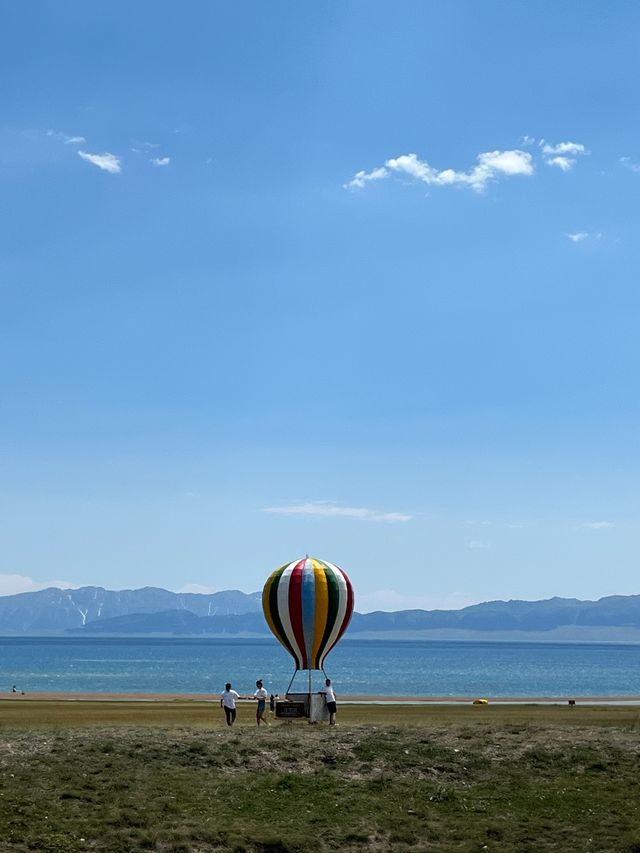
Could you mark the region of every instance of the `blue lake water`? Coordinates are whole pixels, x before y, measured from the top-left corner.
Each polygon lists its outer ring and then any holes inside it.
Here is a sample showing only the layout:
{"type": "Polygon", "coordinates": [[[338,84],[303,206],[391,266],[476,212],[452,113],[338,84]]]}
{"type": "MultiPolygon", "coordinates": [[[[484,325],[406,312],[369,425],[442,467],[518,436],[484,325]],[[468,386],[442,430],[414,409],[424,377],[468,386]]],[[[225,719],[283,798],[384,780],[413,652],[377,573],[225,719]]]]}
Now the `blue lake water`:
{"type": "MultiPolygon", "coordinates": [[[[372,641],[344,640],[330,655],[325,666],[341,696],[357,694],[392,695],[490,696],[595,695],[640,694],[640,646],[629,644],[582,644],[427,641],[372,641]]],[[[0,638],[0,691],[10,690],[13,683],[26,692],[36,691],[149,693],[158,692],[218,693],[228,679],[240,693],[253,692],[255,680],[262,677],[269,692],[284,693],[293,670],[291,659],[274,640],[145,638],[0,638]]],[[[319,684],[319,674],[314,675],[314,684],[319,684]]]]}

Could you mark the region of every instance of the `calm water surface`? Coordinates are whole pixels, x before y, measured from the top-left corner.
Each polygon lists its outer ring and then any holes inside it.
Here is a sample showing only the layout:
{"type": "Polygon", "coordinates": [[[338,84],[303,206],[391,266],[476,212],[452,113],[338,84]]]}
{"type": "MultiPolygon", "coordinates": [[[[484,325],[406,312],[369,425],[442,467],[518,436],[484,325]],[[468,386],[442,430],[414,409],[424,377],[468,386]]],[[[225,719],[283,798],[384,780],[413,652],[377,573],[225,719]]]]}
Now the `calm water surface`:
{"type": "MultiPolygon", "coordinates": [[[[498,695],[511,696],[640,694],[640,645],[607,644],[554,644],[430,641],[372,641],[344,640],[328,657],[326,668],[340,694],[411,695],[498,695]]],[[[283,693],[293,672],[291,659],[274,640],[81,638],[0,638],[0,691],[9,690],[13,684],[26,691],[165,692],[218,693],[228,679],[242,693],[253,691],[256,678],[262,678],[270,692],[283,693]]]]}

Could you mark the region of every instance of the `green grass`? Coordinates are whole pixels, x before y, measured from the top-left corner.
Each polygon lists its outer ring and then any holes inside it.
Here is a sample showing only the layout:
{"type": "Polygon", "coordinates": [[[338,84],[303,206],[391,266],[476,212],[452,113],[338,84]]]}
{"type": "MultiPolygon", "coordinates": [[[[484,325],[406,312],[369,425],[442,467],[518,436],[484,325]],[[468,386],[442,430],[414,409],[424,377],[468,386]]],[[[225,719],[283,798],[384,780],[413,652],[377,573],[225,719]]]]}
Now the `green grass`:
{"type": "Polygon", "coordinates": [[[634,708],[535,706],[339,706],[339,727],[279,723],[257,730],[249,707],[240,708],[238,726],[228,731],[218,708],[203,702],[144,703],[0,701],[0,850],[78,853],[82,851],[253,851],[261,853],[305,853],[309,851],[569,851],[640,851],[640,713],[634,708]]]}

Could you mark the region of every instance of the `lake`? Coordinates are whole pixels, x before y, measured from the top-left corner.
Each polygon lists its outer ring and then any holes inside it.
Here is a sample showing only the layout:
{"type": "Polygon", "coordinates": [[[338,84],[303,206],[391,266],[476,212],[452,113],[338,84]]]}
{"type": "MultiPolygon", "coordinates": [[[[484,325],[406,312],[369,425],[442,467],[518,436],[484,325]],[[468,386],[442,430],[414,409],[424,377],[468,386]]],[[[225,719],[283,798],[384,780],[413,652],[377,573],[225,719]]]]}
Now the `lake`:
{"type": "MultiPolygon", "coordinates": [[[[631,644],[594,644],[431,641],[343,640],[327,659],[326,669],[340,695],[372,694],[376,695],[495,696],[594,695],[640,694],[640,646],[631,644]]],[[[0,691],[9,691],[14,683],[24,691],[151,693],[219,693],[228,679],[241,694],[253,692],[256,678],[262,678],[269,692],[284,693],[293,671],[292,661],[276,641],[268,639],[114,638],[10,638],[0,638],[0,691]]],[[[318,685],[322,676],[316,672],[313,685],[318,685]]],[[[294,686],[306,683],[299,674],[294,686]]]]}

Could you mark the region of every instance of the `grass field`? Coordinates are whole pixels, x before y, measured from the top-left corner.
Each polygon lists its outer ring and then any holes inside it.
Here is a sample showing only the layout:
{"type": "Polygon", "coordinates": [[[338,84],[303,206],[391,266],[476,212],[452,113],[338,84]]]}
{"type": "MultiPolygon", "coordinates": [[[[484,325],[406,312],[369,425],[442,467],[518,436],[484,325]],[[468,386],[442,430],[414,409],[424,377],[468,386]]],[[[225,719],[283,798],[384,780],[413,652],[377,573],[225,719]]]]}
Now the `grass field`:
{"type": "Polygon", "coordinates": [[[500,706],[339,706],[339,727],[279,723],[257,730],[250,706],[240,707],[238,725],[229,731],[223,724],[222,712],[214,705],[201,702],[34,702],[27,700],[0,703],[0,849],[22,851],[218,851],[363,851],[579,851],[640,853],[640,711],[634,707],[500,706]]]}

